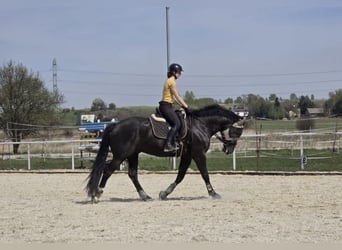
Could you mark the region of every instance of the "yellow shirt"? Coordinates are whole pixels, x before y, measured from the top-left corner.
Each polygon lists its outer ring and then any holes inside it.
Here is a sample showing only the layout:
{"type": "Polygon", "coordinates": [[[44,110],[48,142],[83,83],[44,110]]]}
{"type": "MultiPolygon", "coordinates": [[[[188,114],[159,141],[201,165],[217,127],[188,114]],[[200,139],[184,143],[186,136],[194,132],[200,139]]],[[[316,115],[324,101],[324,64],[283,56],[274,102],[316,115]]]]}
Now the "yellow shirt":
{"type": "Polygon", "coordinates": [[[176,82],[174,77],[173,76],[169,78],[165,81],[163,88],[162,95],[162,101],[170,103],[172,103],[174,102],[174,98],[172,93],[171,90],[171,86],[176,86],[176,82]]]}

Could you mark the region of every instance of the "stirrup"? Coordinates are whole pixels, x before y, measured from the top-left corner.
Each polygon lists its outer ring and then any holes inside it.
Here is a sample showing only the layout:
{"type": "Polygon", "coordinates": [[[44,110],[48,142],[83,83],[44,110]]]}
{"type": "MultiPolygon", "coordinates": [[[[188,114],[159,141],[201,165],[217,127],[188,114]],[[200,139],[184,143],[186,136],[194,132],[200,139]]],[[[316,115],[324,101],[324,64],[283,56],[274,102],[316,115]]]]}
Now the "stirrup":
{"type": "Polygon", "coordinates": [[[177,149],[177,145],[176,147],[171,144],[166,144],[164,147],[163,151],[166,152],[176,152],[178,148],[177,149]]]}
{"type": "Polygon", "coordinates": [[[164,148],[163,151],[166,152],[176,152],[177,150],[177,148],[164,148]]]}

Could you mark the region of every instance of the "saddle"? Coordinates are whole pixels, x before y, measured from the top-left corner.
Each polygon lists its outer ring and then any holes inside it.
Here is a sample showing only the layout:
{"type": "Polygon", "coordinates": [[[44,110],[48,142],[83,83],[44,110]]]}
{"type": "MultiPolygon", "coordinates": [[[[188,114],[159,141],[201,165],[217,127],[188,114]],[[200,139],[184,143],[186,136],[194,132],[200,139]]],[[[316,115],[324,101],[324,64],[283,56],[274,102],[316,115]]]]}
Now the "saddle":
{"type": "MultiPolygon", "coordinates": [[[[161,114],[158,108],[156,108],[156,113],[151,115],[149,118],[153,134],[156,138],[163,139],[167,139],[167,135],[170,129],[170,126],[165,119],[161,114]]],[[[186,123],[186,115],[184,110],[176,110],[176,113],[181,122],[181,126],[177,134],[176,139],[177,140],[181,140],[185,138],[187,134],[187,130],[188,130],[186,123]]]]}

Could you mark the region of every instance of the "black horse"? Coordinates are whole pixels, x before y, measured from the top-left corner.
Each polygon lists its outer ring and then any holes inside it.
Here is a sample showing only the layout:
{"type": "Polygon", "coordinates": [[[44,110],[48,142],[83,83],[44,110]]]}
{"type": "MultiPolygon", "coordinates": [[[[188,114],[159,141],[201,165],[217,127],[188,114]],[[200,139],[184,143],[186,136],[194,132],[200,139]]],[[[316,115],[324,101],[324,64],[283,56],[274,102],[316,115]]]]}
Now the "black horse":
{"type": "MultiPolygon", "coordinates": [[[[86,189],[93,202],[97,202],[102,193],[108,179],[124,160],[128,160],[128,176],[132,181],[141,199],[146,201],[152,198],[145,193],[139,182],[137,173],[138,167],[138,157],[140,152],[162,157],[169,157],[175,154],[171,152],[163,152],[163,148],[165,141],[154,136],[149,118],[137,117],[131,117],[120,122],[109,126],[105,130],[102,139],[100,147],[88,178],[86,189]],[[113,158],[110,164],[105,164],[110,146],[113,156],[113,158]]],[[[242,134],[244,120],[233,112],[220,106],[215,104],[197,110],[193,110],[187,117],[186,122],[188,129],[187,135],[182,140],[180,153],[180,162],[176,179],[166,190],[160,192],[159,198],[163,200],[168,196],[183,179],[190,164],[193,158],[197,166],[205,183],[209,195],[214,198],[220,198],[211,185],[206,163],[206,153],[209,147],[211,137],[218,132],[222,132],[229,129],[229,136],[233,139],[229,140],[219,137],[224,144],[225,152],[229,153],[233,151],[238,137],[242,134]]]]}

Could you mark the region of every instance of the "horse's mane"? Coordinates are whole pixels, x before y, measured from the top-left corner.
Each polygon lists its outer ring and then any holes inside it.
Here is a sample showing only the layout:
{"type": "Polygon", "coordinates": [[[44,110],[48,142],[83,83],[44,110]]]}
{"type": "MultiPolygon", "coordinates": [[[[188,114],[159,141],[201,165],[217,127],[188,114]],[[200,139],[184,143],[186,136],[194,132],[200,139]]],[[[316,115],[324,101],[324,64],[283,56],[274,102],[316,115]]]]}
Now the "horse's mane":
{"type": "Polygon", "coordinates": [[[199,109],[195,110],[192,111],[192,115],[198,117],[217,116],[221,116],[228,117],[234,120],[239,120],[242,118],[236,114],[232,111],[225,108],[217,104],[212,104],[199,109]]]}

